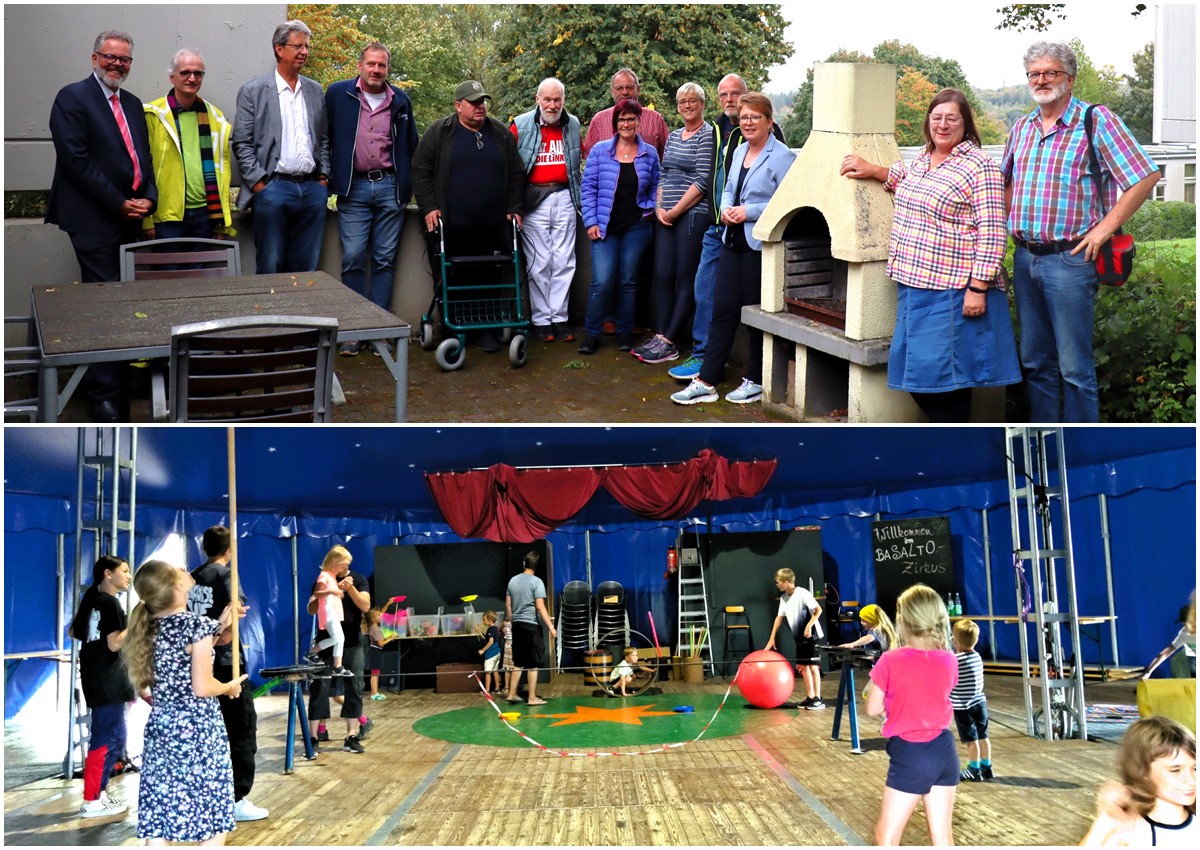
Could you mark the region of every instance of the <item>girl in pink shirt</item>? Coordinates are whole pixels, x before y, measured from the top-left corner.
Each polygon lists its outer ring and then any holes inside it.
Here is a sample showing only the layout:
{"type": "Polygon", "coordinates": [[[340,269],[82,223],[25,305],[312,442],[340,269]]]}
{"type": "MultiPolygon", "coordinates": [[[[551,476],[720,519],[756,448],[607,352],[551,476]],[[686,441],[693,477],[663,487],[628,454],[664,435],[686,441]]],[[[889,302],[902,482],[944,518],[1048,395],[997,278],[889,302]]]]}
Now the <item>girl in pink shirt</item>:
{"type": "Polygon", "coordinates": [[[953,845],[952,820],[955,791],[960,777],[955,741],[950,729],[954,717],[949,695],[957,680],[957,665],[954,653],[949,649],[949,615],[939,594],[924,584],[916,584],[904,592],[897,601],[896,623],[901,645],[882,654],[872,670],[866,696],[866,709],[871,716],[887,715],[881,732],[888,740],[889,767],[874,839],[877,845],[898,845],[917,802],[923,800],[931,845],[953,845]]]}
{"type": "Polygon", "coordinates": [[[326,631],[329,637],[314,644],[307,660],[320,664],[320,659],[314,655],[321,650],[332,647],[333,663],[332,676],[352,677],[354,673],[342,666],[345,638],[342,627],[344,616],[343,602],[344,592],[339,586],[336,576],[343,566],[351,563],[352,557],[344,546],[336,545],[328,552],[323,562],[312,594],[317,600],[318,627],[326,631]]]}

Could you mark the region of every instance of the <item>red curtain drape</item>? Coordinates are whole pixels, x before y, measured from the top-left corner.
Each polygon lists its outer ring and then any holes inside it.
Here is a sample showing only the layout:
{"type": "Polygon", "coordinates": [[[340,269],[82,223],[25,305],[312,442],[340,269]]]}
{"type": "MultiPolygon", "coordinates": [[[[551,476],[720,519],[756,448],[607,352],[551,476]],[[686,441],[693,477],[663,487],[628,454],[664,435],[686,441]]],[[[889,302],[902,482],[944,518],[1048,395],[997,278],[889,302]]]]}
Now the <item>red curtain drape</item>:
{"type": "Polygon", "coordinates": [[[462,538],[483,538],[497,542],[527,543],[544,538],[547,533],[579,512],[595,492],[604,473],[591,468],[517,470],[501,463],[484,470],[455,473],[432,473],[426,475],[426,481],[439,508],[450,527],[462,538]]]}
{"type": "Polygon", "coordinates": [[[681,519],[703,500],[721,500],[758,495],[777,468],[777,460],[731,462],[705,448],[694,458],[682,463],[659,466],[613,467],[601,470],[586,468],[520,470],[501,464],[477,471],[426,474],[427,485],[448,524],[460,537],[524,543],[544,538],[547,533],[579,512],[602,484],[620,504],[641,516],[652,519],[681,519]]]}

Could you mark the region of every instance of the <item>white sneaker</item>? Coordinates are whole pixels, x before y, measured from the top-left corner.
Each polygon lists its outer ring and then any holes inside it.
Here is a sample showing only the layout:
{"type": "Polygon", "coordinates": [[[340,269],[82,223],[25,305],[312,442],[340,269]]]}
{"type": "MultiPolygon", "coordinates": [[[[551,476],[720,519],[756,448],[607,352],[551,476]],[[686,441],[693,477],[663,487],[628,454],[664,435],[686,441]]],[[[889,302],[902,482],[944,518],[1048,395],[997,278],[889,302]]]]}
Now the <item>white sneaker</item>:
{"type": "Polygon", "coordinates": [[[725,396],[726,401],[737,404],[745,404],[761,401],[763,391],[763,387],[747,378],[744,378],[740,386],[725,396]]]}
{"type": "Polygon", "coordinates": [[[251,802],[248,798],[243,798],[235,803],[234,809],[235,819],[238,822],[247,822],[261,820],[267,818],[269,814],[268,810],[257,806],[251,802]]]}
{"type": "Polygon", "coordinates": [[[720,397],[715,388],[703,382],[698,377],[693,379],[686,388],[671,395],[671,400],[676,403],[686,405],[715,402],[720,397]]]}
{"type": "Polygon", "coordinates": [[[104,801],[113,805],[120,806],[127,806],[126,800],[120,797],[109,795],[106,790],[102,790],[99,796],[100,800],[104,801]]]}
{"type": "Polygon", "coordinates": [[[125,803],[106,798],[102,793],[101,798],[93,801],[85,801],[80,808],[80,817],[87,818],[106,817],[118,815],[126,812],[128,807],[125,803]]]}

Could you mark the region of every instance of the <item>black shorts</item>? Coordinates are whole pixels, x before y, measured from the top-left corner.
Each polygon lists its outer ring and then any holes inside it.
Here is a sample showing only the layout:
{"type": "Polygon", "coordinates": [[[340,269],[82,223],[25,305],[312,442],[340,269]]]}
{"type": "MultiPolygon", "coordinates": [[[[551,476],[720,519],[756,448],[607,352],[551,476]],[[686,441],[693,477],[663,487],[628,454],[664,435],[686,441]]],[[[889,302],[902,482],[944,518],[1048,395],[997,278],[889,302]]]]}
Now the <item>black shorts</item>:
{"type": "Polygon", "coordinates": [[[959,782],[959,761],[953,736],[947,728],[931,741],[918,743],[907,741],[899,737],[888,738],[886,748],[890,759],[885,786],[908,794],[923,795],[929,793],[933,786],[957,786],[959,782]]]}
{"type": "Polygon", "coordinates": [[[545,643],[541,625],[513,621],[512,626],[512,655],[514,667],[525,669],[531,669],[541,666],[545,653],[545,643]]]}
{"type": "Polygon", "coordinates": [[[816,648],[817,644],[816,638],[811,637],[807,638],[803,637],[803,633],[795,638],[795,642],[796,664],[802,666],[814,666],[819,665],[820,661],[818,652],[816,648]]]}
{"type": "Polygon", "coordinates": [[[382,648],[372,645],[368,647],[367,666],[367,670],[373,673],[382,669],[383,653],[382,648]]]}
{"type": "Polygon", "coordinates": [[[988,716],[986,700],[968,709],[954,709],[954,716],[961,742],[968,743],[988,739],[988,716]]]}

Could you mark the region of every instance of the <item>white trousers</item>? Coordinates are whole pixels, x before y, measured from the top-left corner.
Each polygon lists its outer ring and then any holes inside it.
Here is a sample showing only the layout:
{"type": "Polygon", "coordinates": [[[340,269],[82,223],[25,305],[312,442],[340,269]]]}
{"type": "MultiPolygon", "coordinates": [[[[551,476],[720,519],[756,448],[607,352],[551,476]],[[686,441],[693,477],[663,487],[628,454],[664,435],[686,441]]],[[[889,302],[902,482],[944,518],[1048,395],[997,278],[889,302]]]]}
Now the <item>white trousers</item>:
{"type": "Polygon", "coordinates": [[[570,289],[576,266],[575,248],[577,214],[568,188],[546,197],[537,208],[524,216],[522,227],[533,325],[543,326],[558,322],[567,322],[570,289]]]}

